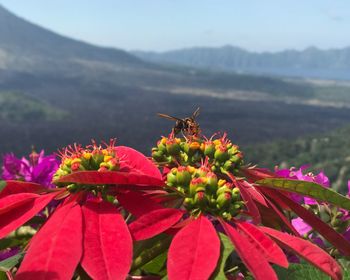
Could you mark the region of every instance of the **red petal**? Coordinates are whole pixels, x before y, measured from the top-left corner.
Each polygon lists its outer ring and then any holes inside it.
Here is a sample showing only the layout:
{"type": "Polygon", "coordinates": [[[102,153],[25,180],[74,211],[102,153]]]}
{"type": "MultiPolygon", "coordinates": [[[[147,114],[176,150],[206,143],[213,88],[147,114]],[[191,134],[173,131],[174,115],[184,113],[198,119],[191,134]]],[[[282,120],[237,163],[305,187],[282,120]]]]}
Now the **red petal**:
{"type": "Polygon", "coordinates": [[[268,262],[262,254],[261,251],[256,248],[255,244],[251,244],[253,242],[243,235],[242,236],[239,232],[226,222],[221,222],[228,236],[232,242],[235,247],[235,249],[243,262],[249,270],[253,275],[255,280],[264,280],[268,279],[271,280],[278,279],[274,271],[271,267],[268,262]]]}
{"type": "Polygon", "coordinates": [[[8,195],[20,193],[39,193],[39,192],[47,190],[42,186],[39,184],[27,182],[17,181],[6,181],[6,185],[4,189],[0,192],[0,198],[2,198],[8,195]]]}
{"type": "Polygon", "coordinates": [[[165,208],[166,209],[155,210],[143,215],[135,221],[129,225],[129,229],[135,241],[147,239],[152,237],[163,232],[168,229],[180,220],[183,215],[183,212],[177,209],[165,208]]]}
{"type": "MultiPolygon", "coordinates": [[[[273,210],[279,217],[289,229],[294,235],[299,236],[301,236],[300,235],[296,229],[293,226],[290,222],[286,217],[283,212],[281,212],[279,208],[276,206],[274,202],[267,198],[266,199],[269,205],[273,210]]],[[[281,206],[278,203],[276,204],[279,206],[281,206]]],[[[274,198],[275,198],[275,196],[271,196],[274,198]]]]}
{"type": "Polygon", "coordinates": [[[39,196],[34,194],[17,194],[6,197],[1,199],[1,203],[6,201],[9,197],[11,199],[16,196],[22,196],[26,195],[37,196],[30,199],[25,202],[20,204],[8,211],[0,215],[0,239],[4,237],[17,228],[22,225],[29,220],[34,216],[48,204],[58,193],[52,193],[39,196]]]}
{"type": "Polygon", "coordinates": [[[129,172],[109,171],[105,172],[93,171],[80,171],[64,176],[55,182],[68,183],[74,183],[89,184],[93,185],[96,184],[127,185],[141,185],[159,187],[163,187],[164,183],[161,179],[154,177],[138,173],[129,172]]]}
{"type": "Polygon", "coordinates": [[[288,261],[285,255],[279,246],[262,232],[259,228],[252,224],[245,222],[236,222],[237,227],[245,234],[250,238],[259,246],[261,251],[265,254],[265,256],[268,261],[276,264],[286,268],[288,267],[288,261]]]}
{"type": "Polygon", "coordinates": [[[263,168],[247,168],[242,170],[244,174],[251,182],[255,182],[262,179],[267,178],[276,177],[276,174],[267,169],[263,168]]]}
{"type": "Polygon", "coordinates": [[[139,217],[151,211],[164,208],[159,204],[155,202],[151,199],[145,194],[138,192],[137,192],[130,191],[125,193],[121,193],[117,195],[117,198],[119,202],[126,210],[132,214],[137,217],[139,217]]]}
{"type": "Polygon", "coordinates": [[[280,232],[276,230],[269,228],[265,227],[261,227],[261,230],[268,234],[273,238],[281,243],[285,247],[293,251],[297,254],[311,263],[336,280],[342,279],[342,270],[338,264],[333,258],[320,248],[310,242],[286,233],[280,232]]]}
{"type": "Polygon", "coordinates": [[[240,183],[250,195],[253,199],[266,207],[268,207],[267,203],[263,195],[257,189],[247,182],[245,181],[241,182],[240,183]]]}
{"type": "Polygon", "coordinates": [[[113,279],[125,279],[130,269],[132,260],[132,240],[126,224],[123,218],[114,205],[104,201],[89,201],[82,207],[85,225],[83,246],[84,250],[81,265],[91,278],[98,280],[113,279]]]}
{"type": "Polygon", "coordinates": [[[181,280],[192,279],[208,279],[215,269],[220,255],[220,242],[215,229],[209,220],[206,217],[202,216],[193,221],[177,233],[172,242],[169,249],[167,266],[168,270],[168,276],[170,280],[177,279],[181,280]]]}
{"type": "Polygon", "coordinates": [[[81,259],[82,251],[82,215],[80,206],[73,202],[56,210],[49,219],[34,237],[31,242],[30,246],[16,275],[16,280],[29,280],[38,279],[42,280],[57,279],[72,279],[76,267],[81,259]]]}
{"type": "Polygon", "coordinates": [[[162,179],[162,176],[159,170],[155,164],[143,154],[131,148],[123,146],[119,146],[115,148],[118,156],[121,160],[121,169],[125,166],[131,169],[131,171],[137,170],[138,172],[151,176],[155,178],[162,179]]]}
{"type": "Polygon", "coordinates": [[[280,193],[276,192],[275,196],[277,196],[287,205],[301,218],[315,230],[319,232],[322,236],[332,244],[345,255],[350,256],[350,242],[345,239],[342,235],[335,231],[332,227],[325,223],[311,212],[307,210],[302,206],[292,200],[284,195],[280,193]]]}
{"type": "Polygon", "coordinates": [[[261,219],[259,211],[252,198],[250,193],[248,192],[244,186],[242,186],[240,182],[237,182],[236,185],[239,189],[242,197],[245,202],[250,215],[251,215],[254,222],[254,223],[258,224],[261,223],[261,219]]]}
{"type": "Polygon", "coordinates": [[[0,215],[5,213],[21,205],[30,201],[32,201],[36,198],[41,197],[37,194],[29,193],[18,193],[20,194],[9,195],[1,199],[0,200],[0,215]]]}

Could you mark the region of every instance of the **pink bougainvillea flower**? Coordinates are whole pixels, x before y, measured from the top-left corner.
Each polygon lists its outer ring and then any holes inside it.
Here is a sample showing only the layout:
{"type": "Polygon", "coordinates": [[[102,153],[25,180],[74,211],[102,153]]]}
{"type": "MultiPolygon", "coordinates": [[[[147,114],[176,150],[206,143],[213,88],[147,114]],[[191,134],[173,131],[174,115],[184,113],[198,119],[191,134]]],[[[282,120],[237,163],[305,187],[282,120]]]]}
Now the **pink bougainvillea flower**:
{"type": "Polygon", "coordinates": [[[6,154],[3,159],[2,176],[2,180],[21,180],[23,181],[37,183],[47,187],[55,187],[52,183],[52,178],[58,167],[59,162],[54,155],[45,156],[43,150],[38,154],[34,151],[29,155],[29,159],[23,158],[19,159],[12,154],[6,154]]]}
{"type": "MultiPolygon", "coordinates": [[[[161,175],[156,166],[142,154],[128,147],[116,147],[113,140],[109,145],[102,146],[95,143],[85,148],[77,145],[66,149],[61,153],[62,161],[54,176],[56,189],[46,189],[37,184],[17,181],[8,181],[0,199],[0,239],[26,222],[53,200],[57,201],[58,205],[47,221],[34,236],[30,242],[23,261],[16,274],[16,279],[22,280],[31,279],[71,279],[79,263],[89,276],[95,279],[125,279],[130,269],[132,258],[132,237],[120,211],[123,204],[122,200],[113,202],[114,194],[119,194],[130,207],[142,209],[142,205],[136,205],[128,199],[128,193],[146,189],[157,190],[163,186],[161,175]]],[[[168,227],[172,226],[177,220],[173,219],[168,227]]],[[[141,200],[144,194],[139,194],[141,200]]]]}
{"type": "MultiPolygon", "coordinates": [[[[310,167],[309,165],[304,165],[297,169],[293,168],[289,169],[284,169],[278,170],[278,169],[275,171],[278,176],[286,178],[299,180],[303,181],[314,182],[318,184],[328,188],[330,187],[330,183],[329,179],[322,170],[319,174],[315,175],[311,172],[304,174],[304,171],[310,167]]],[[[303,201],[304,203],[310,205],[314,205],[318,203],[315,199],[308,197],[303,197],[299,195],[293,194],[291,197],[296,201],[300,203],[303,201]]]]}

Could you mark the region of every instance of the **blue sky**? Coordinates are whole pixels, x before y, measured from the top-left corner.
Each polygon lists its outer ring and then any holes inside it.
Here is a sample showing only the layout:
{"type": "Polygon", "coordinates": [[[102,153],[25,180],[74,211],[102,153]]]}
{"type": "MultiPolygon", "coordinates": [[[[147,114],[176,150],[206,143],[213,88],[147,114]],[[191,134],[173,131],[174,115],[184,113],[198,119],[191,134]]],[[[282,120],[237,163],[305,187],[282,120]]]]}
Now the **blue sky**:
{"type": "Polygon", "coordinates": [[[220,46],[229,44],[255,51],[276,51],[284,49],[303,49],[309,46],[316,46],[323,49],[350,46],[350,0],[344,0],[203,0],[50,0],[0,0],[1,4],[13,12],[22,17],[59,33],[99,45],[116,47],[128,50],[154,50],[161,51],[196,46],[220,46]]]}

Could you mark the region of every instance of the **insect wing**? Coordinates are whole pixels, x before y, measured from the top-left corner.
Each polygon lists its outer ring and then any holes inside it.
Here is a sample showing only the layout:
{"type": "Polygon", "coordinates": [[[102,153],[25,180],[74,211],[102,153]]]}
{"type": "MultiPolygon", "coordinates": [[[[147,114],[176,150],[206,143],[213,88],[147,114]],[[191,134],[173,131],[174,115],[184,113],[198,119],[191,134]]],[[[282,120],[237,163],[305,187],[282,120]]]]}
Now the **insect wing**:
{"type": "Polygon", "coordinates": [[[158,113],[158,117],[159,115],[160,117],[175,121],[181,121],[183,120],[172,116],[160,113],[158,113]]]}
{"type": "Polygon", "coordinates": [[[198,107],[194,112],[192,115],[192,119],[196,119],[194,118],[198,117],[200,109],[200,107],[198,107]]]}

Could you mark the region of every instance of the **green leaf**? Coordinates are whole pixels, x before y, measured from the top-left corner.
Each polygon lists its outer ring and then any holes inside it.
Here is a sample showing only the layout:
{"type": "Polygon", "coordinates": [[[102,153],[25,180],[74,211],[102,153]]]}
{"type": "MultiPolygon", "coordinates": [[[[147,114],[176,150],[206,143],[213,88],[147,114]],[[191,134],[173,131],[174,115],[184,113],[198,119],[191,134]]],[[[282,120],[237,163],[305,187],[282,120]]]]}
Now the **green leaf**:
{"type": "Polygon", "coordinates": [[[338,263],[342,266],[343,272],[343,280],[350,280],[350,261],[345,259],[337,259],[338,263]]]}
{"type": "Polygon", "coordinates": [[[0,271],[0,280],[7,280],[8,279],[6,275],[6,272],[0,271]]]}
{"type": "Polygon", "coordinates": [[[278,279],[299,280],[330,280],[330,277],[325,274],[321,271],[313,266],[309,264],[303,263],[305,264],[290,264],[288,268],[288,269],[283,268],[275,265],[273,266],[276,273],[278,277],[278,279]]]}
{"type": "Polygon", "coordinates": [[[136,270],[155,259],[157,257],[167,251],[171,242],[172,238],[172,236],[162,235],[162,238],[160,239],[157,238],[155,241],[156,241],[153,246],[149,248],[145,248],[134,260],[131,269],[132,272],[136,270]]]}
{"type": "Polygon", "coordinates": [[[0,180],[0,192],[4,189],[6,185],[6,181],[0,180]]]}
{"type": "Polygon", "coordinates": [[[255,182],[261,186],[287,191],[307,196],[316,199],[320,201],[328,202],[334,205],[350,211],[350,199],[344,196],[329,188],[324,187],[318,184],[311,182],[294,180],[277,178],[268,178],[255,182]]]}
{"type": "Polygon", "coordinates": [[[234,247],[232,243],[228,237],[225,234],[219,233],[219,237],[221,242],[221,251],[220,258],[218,264],[218,265],[211,278],[211,279],[220,280],[226,280],[225,271],[224,273],[226,261],[227,259],[234,249],[234,247]]]}
{"type": "Polygon", "coordinates": [[[142,267],[140,268],[144,271],[152,274],[156,274],[159,275],[161,270],[164,268],[165,263],[167,259],[167,252],[164,252],[156,257],[151,261],[142,267]]]}
{"type": "Polygon", "coordinates": [[[0,262],[0,271],[8,271],[18,264],[20,260],[23,256],[23,253],[18,253],[20,254],[15,255],[0,262]]]}

